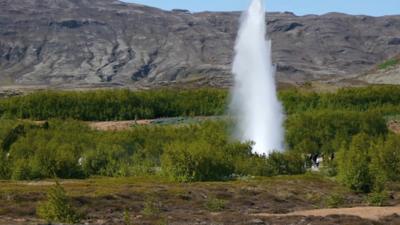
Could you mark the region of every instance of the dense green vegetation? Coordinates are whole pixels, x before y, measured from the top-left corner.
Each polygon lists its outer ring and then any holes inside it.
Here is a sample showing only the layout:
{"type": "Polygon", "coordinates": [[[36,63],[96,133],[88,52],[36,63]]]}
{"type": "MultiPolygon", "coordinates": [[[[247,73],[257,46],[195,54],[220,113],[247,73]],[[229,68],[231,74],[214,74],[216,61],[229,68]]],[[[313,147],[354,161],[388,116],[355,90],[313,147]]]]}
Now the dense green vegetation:
{"type": "Polygon", "coordinates": [[[395,135],[390,135],[385,138],[372,138],[363,132],[353,137],[353,138],[348,147],[344,146],[338,151],[338,165],[339,179],[347,186],[356,191],[363,192],[367,192],[374,191],[379,193],[385,190],[385,181],[400,181],[399,171],[400,169],[400,137],[395,135]]]}
{"type": "Polygon", "coordinates": [[[190,116],[203,116],[223,114],[225,110],[226,91],[214,89],[200,89],[188,91],[160,90],[152,91],[134,92],[127,90],[102,90],[82,92],[67,92],[45,91],[38,92],[25,96],[16,97],[0,100],[0,114],[7,117],[27,118],[37,120],[44,120],[52,118],[57,118],[61,119],[70,118],[80,120],[93,121],[127,120],[156,118],[163,117],[190,116]]]}
{"type": "Polygon", "coordinates": [[[233,123],[228,120],[207,121],[190,124],[137,126],[125,131],[96,131],[89,128],[87,124],[77,120],[117,120],[182,116],[198,116],[221,115],[226,111],[228,95],[226,90],[205,89],[188,91],[168,90],[133,92],[127,90],[78,92],[40,92],[24,96],[0,99],[0,110],[2,117],[0,121],[0,178],[21,180],[57,177],[62,178],[83,178],[96,175],[105,176],[162,176],[177,181],[196,181],[223,180],[245,175],[270,176],[284,174],[299,174],[305,172],[304,164],[307,160],[308,154],[321,153],[326,157],[336,154],[335,160],[327,163],[331,175],[338,175],[338,179],[351,189],[364,192],[384,190],[386,181],[399,181],[400,155],[400,137],[390,133],[386,127],[387,118],[393,118],[400,113],[400,86],[376,86],[375,87],[344,89],[334,93],[319,93],[290,90],[280,92],[280,96],[287,114],[285,126],[287,147],[286,153],[272,153],[269,157],[251,154],[251,143],[239,143],[231,140],[229,133],[233,123]],[[48,120],[48,122],[40,125],[19,119],[48,120]]]}
{"type": "Polygon", "coordinates": [[[400,86],[369,86],[371,87],[341,89],[337,92],[333,93],[323,93],[307,92],[296,90],[290,90],[281,92],[280,97],[288,114],[292,114],[302,112],[324,110],[338,111],[339,110],[353,112],[376,112],[382,115],[390,115],[400,112],[400,86]]]}
{"type": "MultiPolygon", "coordinates": [[[[148,91],[134,92],[127,90],[102,90],[81,92],[55,91],[42,91],[23,96],[0,99],[0,115],[4,118],[16,118],[38,120],[45,120],[53,118],[63,119],[67,118],[88,121],[101,121],[147,119],[165,117],[223,115],[227,110],[228,91],[215,89],[181,90],[172,90],[166,89],[148,91]]],[[[371,87],[342,89],[335,93],[320,93],[300,91],[296,89],[283,91],[279,94],[287,114],[292,114],[320,110],[363,112],[367,111],[387,115],[400,112],[400,86],[372,86],[371,87]]]]}
{"type": "MultiPolygon", "coordinates": [[[[84,178],[92,175],[111,176],[129,176],[162,175],[178,181],[214,180],[229,179],[233,174],[242,175],[269,175],[299,173],[303,172],[301,160],[297,160],[297,157],[292,157],[292,161],[301,161],[296,164],[289,164],[289,154],[280,154],[283,160],[276,160],[274,156],[270,160],[264,161],[262,156],[253,155],[249,143],[232,142],[226,132],[229,128],[229,123],[222,121],[212,121],[184,126],[139,126],[127,131],[115,132],[102,132],[91,130],[83,123],[71,120],[64,121],[58,120],[50,120],[47,126],[36,126],[25,124],[23,133],[12,145],[8,151],[3,150],[1,164],[0,163],[1,178],[21,180],[26,179],[37,179],[53,177],[66,178],[84,178]],[[273,169],[278,166],[279,172],[273,169]]],[[[12,124],[10,120],[4,120],[0,124],[12,124]]],[[[9,133],[14,133],[11,125],[9,133]]],[[[20,124],[16,120],[14,124],[20,124]]]]}

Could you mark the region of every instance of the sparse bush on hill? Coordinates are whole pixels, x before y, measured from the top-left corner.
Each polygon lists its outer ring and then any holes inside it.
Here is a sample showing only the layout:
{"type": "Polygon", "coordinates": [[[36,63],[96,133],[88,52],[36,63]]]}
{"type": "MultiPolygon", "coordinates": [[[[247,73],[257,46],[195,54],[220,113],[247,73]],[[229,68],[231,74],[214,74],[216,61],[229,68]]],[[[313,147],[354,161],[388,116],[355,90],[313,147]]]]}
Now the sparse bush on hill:
{"type": "Polygon", "coordinates": [[[39,204],[37,208],[37,215],[41,218],[46,220],[49,222],[65,223],[70,224],[75,224],[80,222],[81,217],[76,211],[70,204],[70,201],[63,187],[56,181],[56,185],[51,188],[48,192],[47,197],[47,201],[39,204]]]}
{"type": "Polygon", "coordinates": [[[226,208],[227,202],[226,200],[220,199],[213,197],[212,197],[206,201],[205,206],[206,209],[211,212],[220,212],[224,210],[226,208]]]}
{"type": "Polygon", "coordinates": [[[145,216],[157,216],[161,213],[162,207],[162,203],[160,197],[155,194],[147,194],[149,195],[145,196],[144,206],[142,212],[145,216]]]}
{"type": "Polygon", "coordinates": [[[378,65],[378,68],[382,70],[384,70],[394,66],[400,64],[400,59],[399,57],[395,57],[397,58],[394,58],[387,60],[381,64],[378,65]]]}

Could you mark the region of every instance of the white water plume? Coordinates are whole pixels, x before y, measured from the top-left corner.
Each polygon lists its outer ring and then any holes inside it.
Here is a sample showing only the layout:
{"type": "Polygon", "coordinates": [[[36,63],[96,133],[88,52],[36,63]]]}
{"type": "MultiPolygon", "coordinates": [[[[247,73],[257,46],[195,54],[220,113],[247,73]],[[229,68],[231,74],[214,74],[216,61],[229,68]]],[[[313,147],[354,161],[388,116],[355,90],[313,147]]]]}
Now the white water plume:
{"type": "Polygon", "coordinates": [[[232,69],[235,83],[232,92],[232,101],[230,107],[231,111],[237,119],[237,128],[234,136],[242,141],[250,141],[254,142],[253,151],[259,154],[267,154],[273,151],[282,151],[284,147],[283,120],[282,106],[277,97],[275,79],[275,69],[272,64],[271,53],[271,41],[265,39],[266,33],[265,10],[263,0],[253,0],[248,9],[242,16],[240,28],[236,42],[235,49],[235,56],[232,69]]]}

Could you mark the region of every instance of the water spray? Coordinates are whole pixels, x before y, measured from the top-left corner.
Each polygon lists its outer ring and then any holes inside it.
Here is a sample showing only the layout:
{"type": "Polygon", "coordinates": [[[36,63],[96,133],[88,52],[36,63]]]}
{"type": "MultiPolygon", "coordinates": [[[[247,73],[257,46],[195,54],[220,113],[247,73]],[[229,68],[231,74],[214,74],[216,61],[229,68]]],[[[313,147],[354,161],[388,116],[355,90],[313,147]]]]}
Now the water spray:
{"type": "Polygon", "coordinates": [[[283,125],[284,116],[282,110],[282,106],[277,97],[275,78],[275,69],[272,64],[271,51],[271,41],[266,39],[266,25],[264,4],[263,0],[253,0],[250,5],[247,11],[244,12],[241,19],[241,23],[235,47],[235,56],[232,71],[234,75],[235,84],[232,90],[232,98],[230,106],[230,110],[237,120],[237,127],[234,136],[242,141],[250,141],[254,142],[253,151],[259,154],[267,154],[273,151],[282,151],[284,148],[284,136],[283,125]]]}

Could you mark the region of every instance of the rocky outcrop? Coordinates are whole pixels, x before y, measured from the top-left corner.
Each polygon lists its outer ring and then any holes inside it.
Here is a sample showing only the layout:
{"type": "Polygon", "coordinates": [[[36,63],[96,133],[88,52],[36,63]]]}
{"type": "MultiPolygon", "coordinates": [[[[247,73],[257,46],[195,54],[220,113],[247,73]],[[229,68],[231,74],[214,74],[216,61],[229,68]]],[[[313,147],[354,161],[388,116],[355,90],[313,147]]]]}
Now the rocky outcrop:
{"type": "Polygon", "coordinates": [[[361,75],[358,79],[367,83],[372,84],[391,84],[400,85],[400,65],[397,65],[390,68],[382,70],[375,70],[366,74],[361,75]]]}
{"type": "MultiPolygon", "coordinates": [[[[204,85],[222,87],[231,86],[230,66],[232,61],[234,41],[236,35],[240,13],[236,12],[216,13],[212,12],[192,13],[185,10],[164,11],[154,8],[112,0],[0,0],[0,86],[16,85],[21,86],[51,86],[64,88],[97,87],[128,87],[145,88],[176,84],[204,85]]],[[[273,60],[276,65],[279,81],[291,83],[313,80],[326,80],[360,73],[373,67],[376,63],[400,52],[400,16],[374,17],[349,15],[333,13],[320,16],[313,15],[297,16],[291,13],[269,13],[268,18],[269,32],[273,42],[273,60]]]]}

